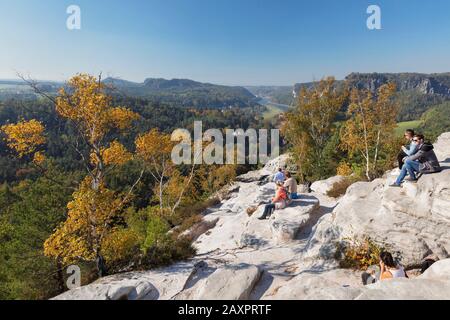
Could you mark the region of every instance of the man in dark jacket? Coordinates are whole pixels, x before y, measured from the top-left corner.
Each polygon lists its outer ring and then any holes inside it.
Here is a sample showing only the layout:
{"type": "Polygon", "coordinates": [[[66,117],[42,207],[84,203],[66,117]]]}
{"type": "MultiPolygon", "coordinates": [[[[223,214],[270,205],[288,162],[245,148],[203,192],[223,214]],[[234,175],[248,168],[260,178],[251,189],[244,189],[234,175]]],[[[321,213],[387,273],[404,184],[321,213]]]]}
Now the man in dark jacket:
{"type": "Polygon", "coordinates": [[[410,181],[414,182],[418,180],[417,179],[415,173],[431,173],[440,172],[441,168],[438,160],[433,150],[434,148],[431,143],[425,143],[423,135],[415,135],[412,141],[418,144],[417,151],[414,155],[404,158],[404,162],[405,164],[402,169],[400,174],[395,183],[390,186],[395,187],[399,187],[408,173],[410,177],[410,181]]]}

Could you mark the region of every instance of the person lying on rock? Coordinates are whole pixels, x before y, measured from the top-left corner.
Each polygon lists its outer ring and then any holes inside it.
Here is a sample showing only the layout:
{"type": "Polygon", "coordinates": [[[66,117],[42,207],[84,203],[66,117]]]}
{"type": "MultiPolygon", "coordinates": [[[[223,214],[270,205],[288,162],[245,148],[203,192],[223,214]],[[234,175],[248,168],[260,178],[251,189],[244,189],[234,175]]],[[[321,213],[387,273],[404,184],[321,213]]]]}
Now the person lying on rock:
{"type": "Polygon", "coordinates": [[[279,168],[277,173],[275,174],[273,178],[273,182],[277,183],[278,182],[284,182],[285,180],[285,174],[283,173],[283,169],[281,168],[279,168]]]}
{"type": "Polygon", "coordinates": [[[380,252],[380,260],[379,264],[380,270],[378,273],[374,273],[364,272],[362,275],[362,281],[364,285],[372,284],[376,282],[394,278],[407,278],[406,274],[403,267],[399,264],[395,262],[390,252],[380,252]]]}
{"type": "Polygon", "coordinates": [[[397,157],[399,169],[401,170],[403,168],[404,162],[404,158],[410,156],[412,156],[417,150],[417,143],[413,141],[415,134],[414,130],[410,129],[407,129],[404,134],[404,136],[407,142],[407,146],[402,146],[401,150],[397,157]]]}
{"type": "Polygon", "coordinates": [[[286,189],[288,194],[288,198],[291,200],[299,199],[299,197],[297,193],[297,182],[295,178],[291,176],[291,173],[287,171],[285,174],[287,179],[284,184],[284,186],[286,189]]]}
{"type": "Polygon", "coordinates": [[[439,172],[441,171],[441,167],[434,151],[433,152],[434,147],[431,143],[427,143],[423,140],[425,139],[423,135],[418,134],[414,136],[413,141],[418,144],[416,153],[410,156],[404,158],[404,165],[396,182],[390,185],[392,187],[400,187],[407,174],[409,175],[409,181],[414,182],[418,180],[416,176],[416,172],[418,173],[425,174],[439,172]]]}
{"type": "Polygon", "coordinates": [[[276,196],[272,199],[271,203],[266,205],[262,216],[257,219],[262,220],[269,218],[272,215],[273,211],[283,209],[286,207],[286,203],[287,199],[288,199],[286,190],[283,185],[283,181],[279,181],[275,184],[277,185],[276,196]]]}

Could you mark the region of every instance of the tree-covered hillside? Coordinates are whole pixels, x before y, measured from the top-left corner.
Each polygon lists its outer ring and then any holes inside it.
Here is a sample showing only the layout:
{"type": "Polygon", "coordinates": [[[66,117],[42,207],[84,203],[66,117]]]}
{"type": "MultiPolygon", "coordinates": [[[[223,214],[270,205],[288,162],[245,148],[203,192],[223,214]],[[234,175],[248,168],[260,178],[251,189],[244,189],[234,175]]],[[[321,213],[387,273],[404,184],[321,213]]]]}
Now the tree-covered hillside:
{"type": "MultiPolygon", "coordinates": [[[[258,106],[256,97],[245,88],[237,86],[225,86],[198,82],[187,79],[175,79],[169,80],[148,78],[143,83],[139,83],[113,78],[106,78],[103,82],[110,87],[110,94],[116,96],[140,98],[144,98],[153,103],[160,104],[168,103],[172,106],[201,109],[241,108],[258,106]]],[[[15,98],[22,99],[36,99],[37,95],[33,91],[24,81],[6,80],[0,80],[0,101],[3,101],[15,98]]],[[[37,81],[36,86],[43,92],[56,95],[59,88],[64,87],[65,83],[37,81]]]]}
{"type": "MultiPolygon", "coordinates": [[[[349,88],[368,89],[375,92],[383,85],[387,83],[395,83],[397,88],[395,99],[400,104],[400,110],[397,121],[404,121],[417,120],[431,107],[444,102],[450,100],[450,73],[429,74],[411,73],[352,73],[343,80],[335,82],[337,86],[347,85],[349,88]]],[[[299,92],[301,87],[311,87],[312,83],[304,83],[294,85],[295,92],[299,92]]]]}

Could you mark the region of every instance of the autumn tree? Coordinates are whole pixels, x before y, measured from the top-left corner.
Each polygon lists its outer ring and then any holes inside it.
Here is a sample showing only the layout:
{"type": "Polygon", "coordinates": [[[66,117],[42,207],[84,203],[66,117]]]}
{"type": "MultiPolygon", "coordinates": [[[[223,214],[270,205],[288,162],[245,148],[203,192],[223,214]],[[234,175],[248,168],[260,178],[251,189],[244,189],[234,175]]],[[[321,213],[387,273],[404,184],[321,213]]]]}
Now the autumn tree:
{"type": "MultiPolygon", "coordinates": [[[[396,87],[394,83],[389,83],[381,86],[374,94],[372,91],[364,89],[353,89],[350,96],[350,104],[348,110],[348,119],[345,123],[341,136],[341,147],[345,150],[349,152],[350,156],[361,158],[363,163],[365,175],[368,180],[372,179],[376,176],[382,155],[386,156],[386,153],[393,144],[394,136],[394,130],[396,126],[396,120],[399,108],[397,104],[392,99],[396,91],[396,87]]],[[[389,154],[386,159],[389,160],[389,154]]]]}
{"type": "Polygon", "coordinates": [[[182,202],[190,186],[195,173],[195,165],[192,164],[187,175],[183,175],[177,166],[175,166],[171,159],[172,151],[177,139],[174,142],[171,135],[160,133],[157,129],[153,129],[149,132],[136,138],[136,156],[145,163],[147,171],[152,175],[156,182],[154,189],[159,208],[160,214],[165,215],[170,219],[182,202]]]}
{"type": "MultiPolygon", "coordinates": [[[[133,121],[138,119],[138,115],[124,107],[112,107],[111,99],[106,93],[106,87],[99,78],[84,74],[79,74],[69,80],[66,87],[61,88],[57,97],[45,96],[54,103],[57,114],[72,123],[76,128],[78,135],[77,143],[71,146],[77,151],[85,166],[87,176],[81,183],[73,195],[73,199],[68,205],[68,215],[67,219],[44,244],[44,253],[66,264],[79,260],[90,261],[96,261],[98,272],[101,277],[106,273],[105,261],[101,251],[104,239],[114,230],[113,219],[120,215],[124,206],[130,198],[133,190],[140,178],[135,183],[126,194],[118,194],[108,189],[105,183],[105,178],[112,167],[122,165],[132,159],[132,155],[119,141],[110,139],[110,132],[122,132],[131,127],[133,121]],[[89,154],[84,153],[85,147],[89,150],[89,154]]],[[[19,157],[32,156],[35,163],[40,164],[46,159],[37,148],[46,142],[43,136],[44,126],[35,120],[30,120],[4,126],[1,130],[5,133],[8,146],[16,151],[19,157]]]]}
{"type": "Polygon", "coordinates": [[[326,154],[325,152],[327,144],[334,133],[336,117],[338,112],[343,106],[347,97],[347,89],[338,87],[333,77],[329,77],[318,82],[311,87],[302,87],[298,95],[298,100],[296,108],[292,111],[287,113],[285,122],[282,128],[283,133],[288,141],[292,146],[291,150],[297,162],[302,180],[324,178],[329,171],[326,154]]]}

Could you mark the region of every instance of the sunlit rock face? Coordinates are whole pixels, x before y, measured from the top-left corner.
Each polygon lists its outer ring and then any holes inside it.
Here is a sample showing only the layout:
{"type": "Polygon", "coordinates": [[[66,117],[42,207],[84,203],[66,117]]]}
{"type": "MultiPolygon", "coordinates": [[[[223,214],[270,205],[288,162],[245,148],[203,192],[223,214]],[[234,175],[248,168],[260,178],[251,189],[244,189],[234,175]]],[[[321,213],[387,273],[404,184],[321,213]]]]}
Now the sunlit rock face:
{"type": "Polygon", "coordinates": [[[197,255],[188,261],[177,263],[169,267],[143,272],[134,272],[106,277],[86,286],[66,292],[54,299],[151,300],[187,299],[192,300],[223,299],[241,300],[255,299],[450,299],[450,167],[450,132],[440,136],[434,148],[443,168],[443,172],[422,176],[417,184],[406,182],[402,188],[388,188],[397,176],[397,171],[387,172],[383,178],[368,182],[358,182],[349,187],[346,194],[339,199],[332,199],[325,195],[332,184],[343,177],[337,177],[317,182],[311,193],[303,193],[300,198],[282,210],[278,210],[267,220],[257,219],[275,192],[275,184],[269,181],[271,176],[288,162],[288,156],[284,155],[274,160],[262,169],[240,177],[236,183],[229,188],[219,204],[205,211],[203,224],[207,227],[195,227],[196,238],[193,244],[197,249],[197,255]],[[402,264],[406,266],[420,263],[424,257],[432,253],[441,259],[422,275],[411,279],[394,279],[367,286],[362,286],[359,272],[340,268],[335,258],[336,244],[345,238],[355,236],[369,236],[373,239],[388,245],[394,251],[400,253],[402,264]]]}

